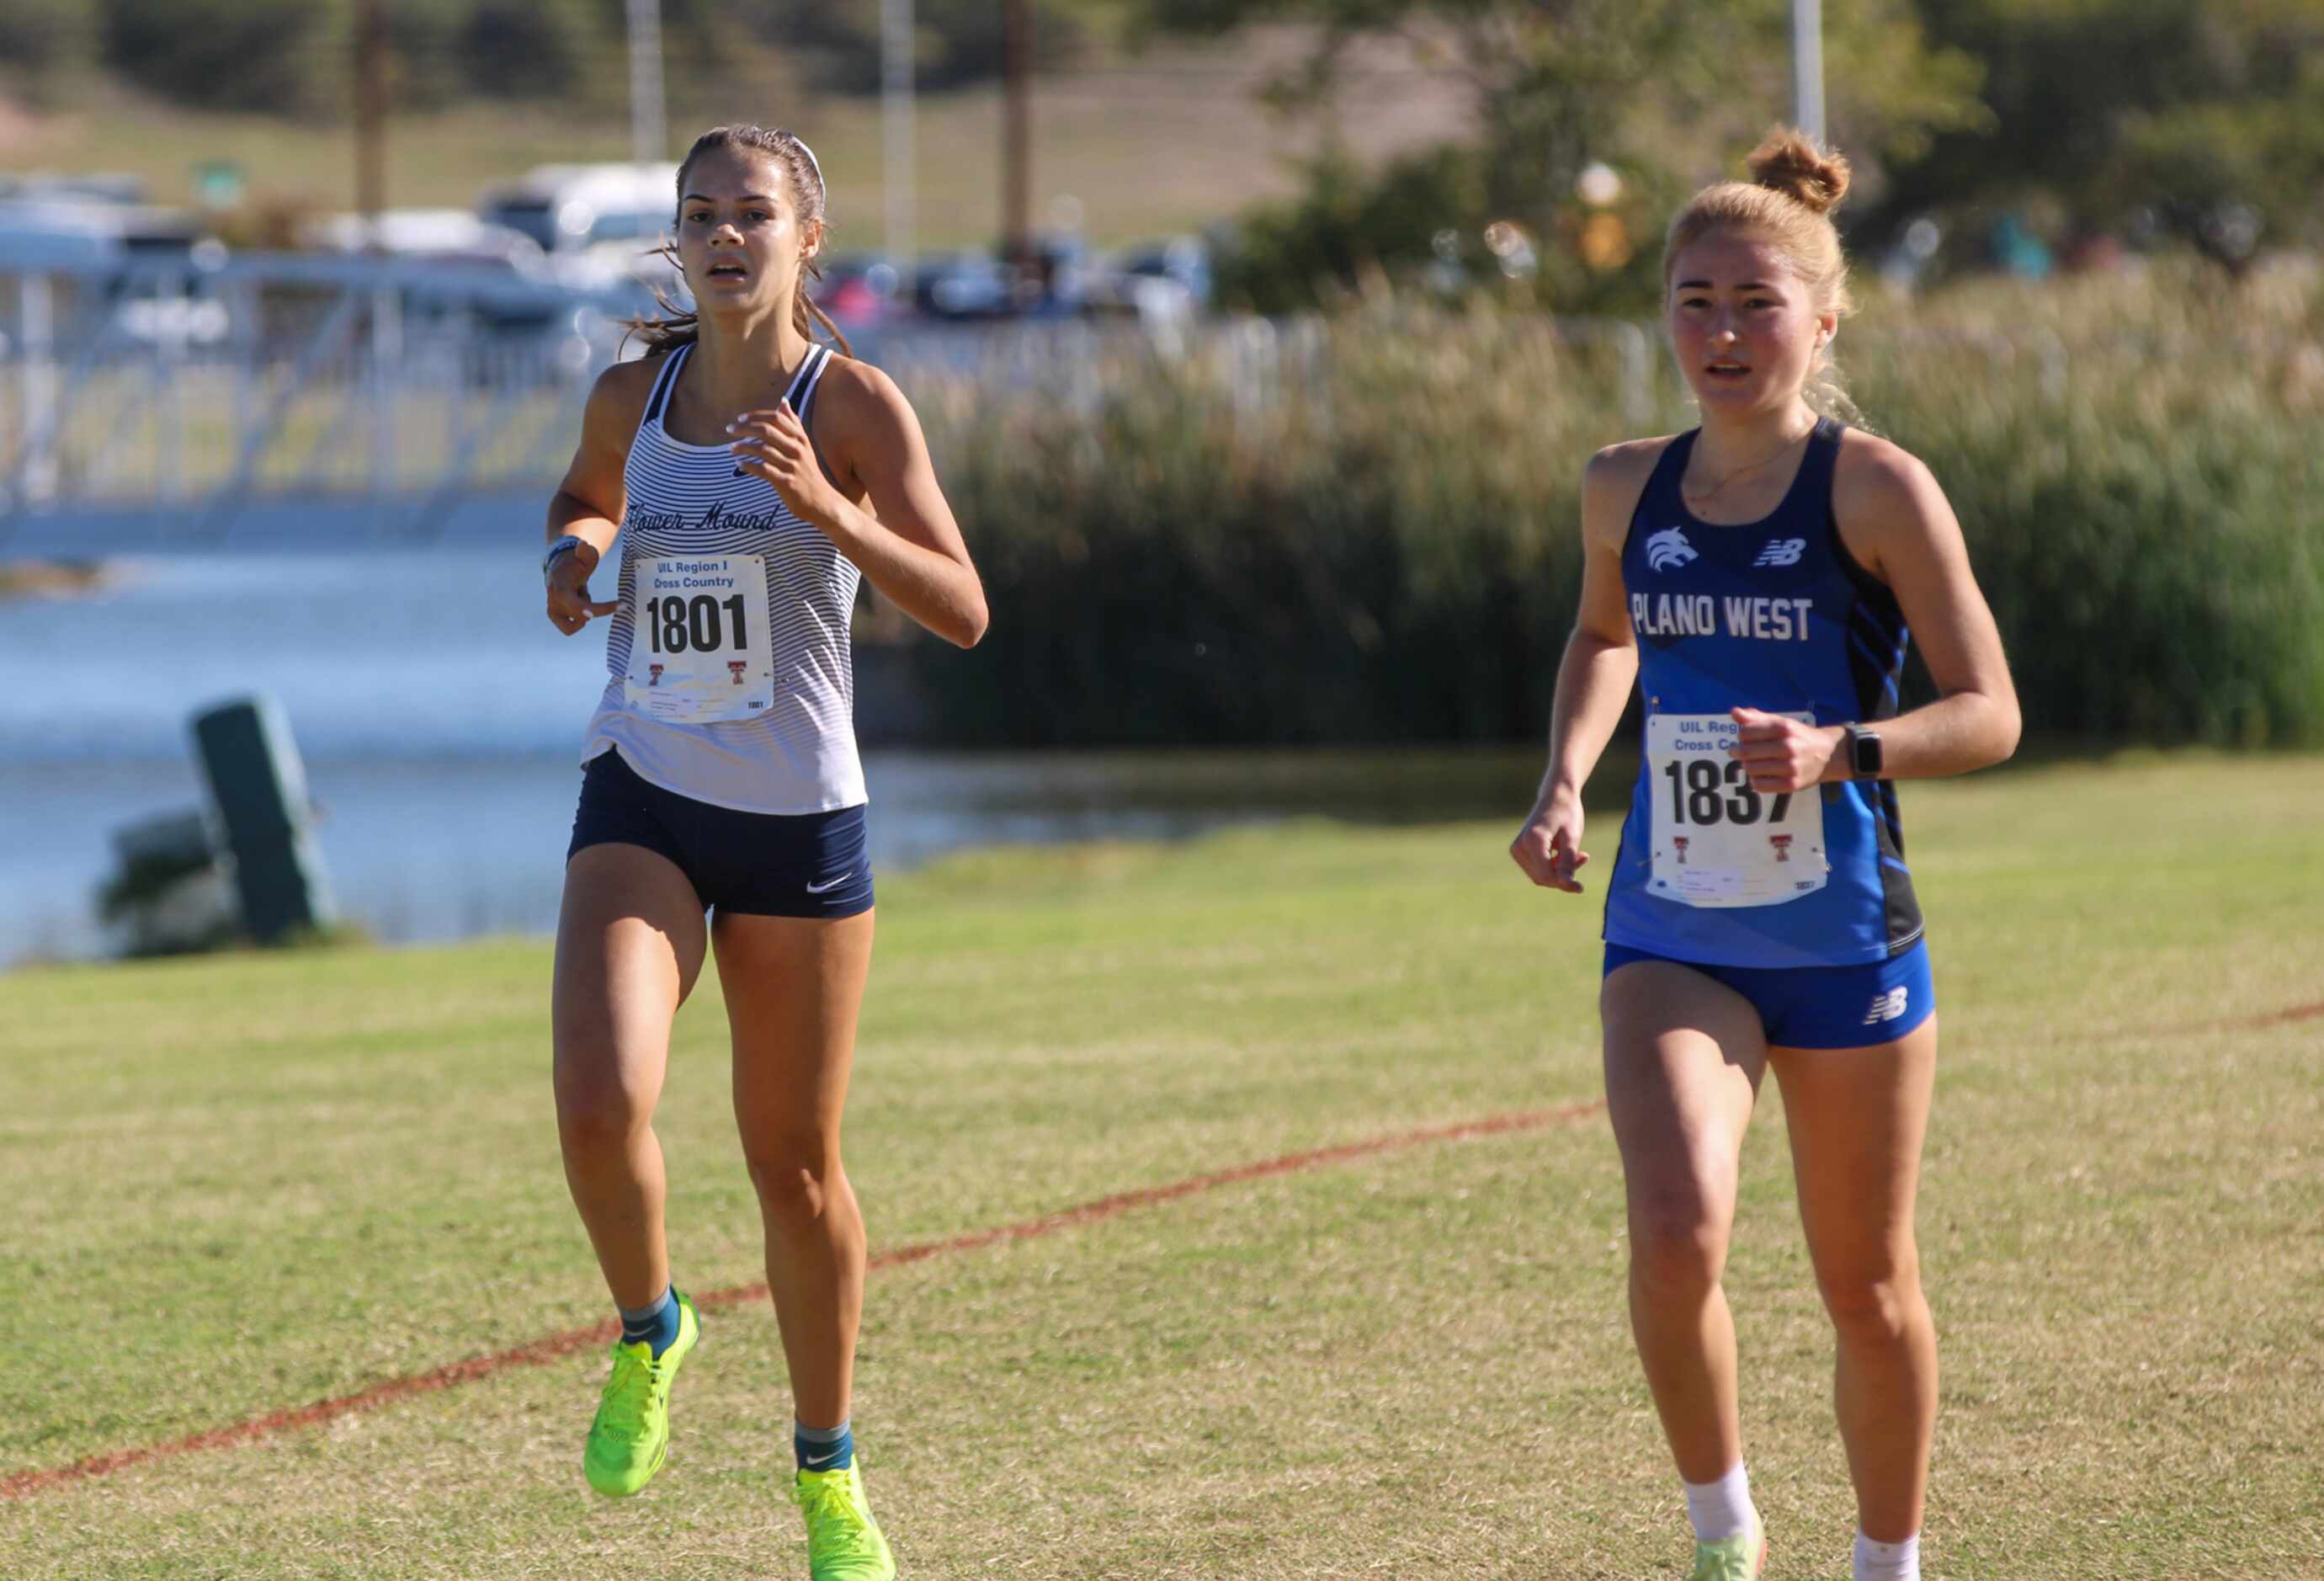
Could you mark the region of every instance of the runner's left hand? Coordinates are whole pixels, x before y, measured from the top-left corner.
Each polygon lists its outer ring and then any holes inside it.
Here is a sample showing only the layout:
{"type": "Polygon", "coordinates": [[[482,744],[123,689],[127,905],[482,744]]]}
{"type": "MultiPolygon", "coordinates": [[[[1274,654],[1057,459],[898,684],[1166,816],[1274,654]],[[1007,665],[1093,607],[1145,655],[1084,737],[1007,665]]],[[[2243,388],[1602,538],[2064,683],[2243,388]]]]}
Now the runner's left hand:
{"type": "Polygon", "coordinates": [[[728,426],[737,469],[769,482],[796,516],[816,526],[828,522],[844,501],[823,471],[803,424],[785,399],[774,408],[745,412],[728,426]]]}
{"type": "Polygon", "coordinates": [[[1764,792],[1796,792],[1828,779],[1845,779],[1845,765],[1838,754],[1845,735],[1840,726],[1820,726],[1748,707],[1737,707],[1730,713],[1740,728],[1737,744],[1728,749],[1730,756],[1744,764],[1753,788],[1764,792]]]}

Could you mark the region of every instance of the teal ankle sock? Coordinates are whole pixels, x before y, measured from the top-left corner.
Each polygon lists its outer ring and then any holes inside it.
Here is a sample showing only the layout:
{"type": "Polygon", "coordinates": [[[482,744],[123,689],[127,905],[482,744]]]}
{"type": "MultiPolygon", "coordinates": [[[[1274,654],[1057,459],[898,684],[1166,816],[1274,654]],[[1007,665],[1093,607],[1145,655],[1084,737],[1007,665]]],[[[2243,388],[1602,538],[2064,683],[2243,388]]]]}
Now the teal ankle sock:
{"type": "Polygon", "coordinates": [[[652,1355],[659,1359],[675,1342],[680,1331],[681,1311],[673,1287],[667,1287],[660,1299],[647,1308],[635,1310],[619,1308],[622,1329],[622,1344],[649,1343],[652,1355]]]}
{"type": "Polygon", "coordinates": [[[794,1449],[799,1470],[819,1473],[844,1469],[853,1465],[854,1447],[850,1421],[844,1421],[835,1428],[827,1429],[811,1428],[795,1421],[794,1449]]]}

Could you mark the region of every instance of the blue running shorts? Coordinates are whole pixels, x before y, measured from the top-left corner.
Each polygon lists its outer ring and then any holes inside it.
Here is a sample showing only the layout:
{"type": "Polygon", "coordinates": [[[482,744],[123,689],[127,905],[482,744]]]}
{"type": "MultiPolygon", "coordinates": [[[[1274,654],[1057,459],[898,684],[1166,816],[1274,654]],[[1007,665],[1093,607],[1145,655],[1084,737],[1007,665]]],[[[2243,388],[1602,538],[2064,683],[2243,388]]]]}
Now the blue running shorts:
{"type": "Polygon", "coordinates": [[[1603,975],[1636,962],[1663,961],[1702,974],[1742,994],[1757,1010],[1770,1046],[1808,1049],[1844,1049],[1876,1045],[1900,1040],[1919,1026],[1935,1009],[1931,962],[1924,939],[1897,957],[1869,964],[1825,967],[1749,968],[1681,960],[1613,944],[1605,946],[1603,975]]]}
{"type": "Polygon", "coordinates": [[[873,878],[867,851],[864,806],[793,816],[746,812],[698,801],[657,786],[639,776],[613,748],[587,762],[567,858],[589,846],[610,843],[636,845],[667,857],[687,876],[706,911],[831,920],[860,914],[874,905],[873,878]]]}

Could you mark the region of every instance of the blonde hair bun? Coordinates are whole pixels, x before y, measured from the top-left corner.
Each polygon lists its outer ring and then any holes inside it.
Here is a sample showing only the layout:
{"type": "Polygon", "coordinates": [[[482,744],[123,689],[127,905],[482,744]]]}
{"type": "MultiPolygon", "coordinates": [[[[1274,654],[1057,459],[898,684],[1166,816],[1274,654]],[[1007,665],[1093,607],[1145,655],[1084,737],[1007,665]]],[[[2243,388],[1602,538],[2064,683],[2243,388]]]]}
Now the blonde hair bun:
{"type": "Polygon", "coordinates": [[[1815,214],[1824,215],[1838,206],[1849,190],[1851,167],[1841,154],[1821,147],[1797,128],[1779,127],[1770,132],[1748,158],[1748,165],[1755,184],[1788,196],[1815,214]]]}

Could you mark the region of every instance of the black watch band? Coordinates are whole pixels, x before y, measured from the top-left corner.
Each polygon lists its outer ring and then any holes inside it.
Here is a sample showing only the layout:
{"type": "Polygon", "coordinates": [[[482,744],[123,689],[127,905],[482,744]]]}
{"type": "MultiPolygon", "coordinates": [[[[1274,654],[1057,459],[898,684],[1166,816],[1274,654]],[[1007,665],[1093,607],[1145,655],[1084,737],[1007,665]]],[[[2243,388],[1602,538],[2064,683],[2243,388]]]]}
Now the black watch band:
{"type": "Polygon", "coordinates": [[[1844,726],[1851,775],[1858,779],[1875,779],[1880,777],[1885,766],[1882,739],[1877,731],[1854,725],[1844,726]]]}

